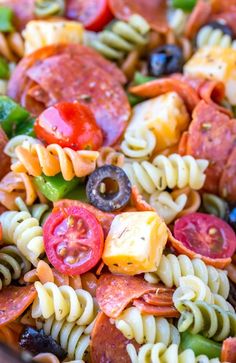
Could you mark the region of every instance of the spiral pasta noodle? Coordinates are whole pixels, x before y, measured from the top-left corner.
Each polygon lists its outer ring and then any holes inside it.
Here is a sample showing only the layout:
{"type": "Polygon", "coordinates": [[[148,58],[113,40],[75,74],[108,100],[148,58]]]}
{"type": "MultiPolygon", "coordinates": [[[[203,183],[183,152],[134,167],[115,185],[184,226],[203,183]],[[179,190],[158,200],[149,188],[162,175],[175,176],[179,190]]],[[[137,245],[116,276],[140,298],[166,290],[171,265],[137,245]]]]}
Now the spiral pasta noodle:
{"type": "Polygon", "coordinates": [[[25,203],[22,199],[21,197],[17,197],[15,201],[15,203],[19,209],[21,211],[25,211],[31,214],[32,217],[37,219],[38,220],[40,225],[43,226],[43,225],[50,214],[51,212],[51,210],[48,204],[42,203],[38,203],[31,206],[33,207],[29,208],[27,207],[25,203]]]}
{"type": "Polygon", "coordinates": [[[179,36],[183,34],[187,21],[188,16],[187,15],[182,9],[176,9],[169,12],[168,16],[168,20],[169,26],[174,32],[175,34],[179,36]]]}
{"type": "Polygon", "coordinates": [[[16,246],[7,246],[0,249],[0,291],[4,286],[8,286],[11,284],[12,280],[16,280],[18,279],[30,270],[31,266],[30,262],[22,255],[16,246]]]}
{"type": "Polygon", "coordinates": [[[128,53],[137,47],[144,46],[147,42],[147,34],[150,29],[149,25],[143,17],[137,14],[135,14],[130,17],[128,22],[121,21],[117,21],[112,25],[110,30],[105,30],[99,33],[97,38],[89,42],[91,46],[104,56],[110,59],[117,60],[122,58],[128,53]]]}
{"type": "Polygon", "coordinates": [[[180,278],[179,285],[180,285],[175,291],[173,295],[173,301],[175,306],[178,311],[184,310],[184,306],[182,304],[182,300],[189,300],[194,302],[197,301],[204,301],[209,304],[213,304],[219,306],[226,311],[235,312],[233,306],[228,302],[219,294],[212,293],[210,289],[202,280],[197,277],[192,275],[188,275],[180,278]]]}
{"type": "Polygon", "coordinates": [[[203,355],[196,357],[192,349],[188,349],[179,354],[178,350],[178,346],[175,344],[173,344],[168,347],[163,343],[159,343],[155,344],[147,343],[142,346],[137,353],[135,348],[133,344],[127,344],[127,351],[131,361],[131,363],[164,363],[168,362],[183,363],[198,363],[202,362],[207,363],[220,363],[220,360],[217,358],[209,360],[207,356],[203,355]]]}
{"type": "Polygon", "coordinates": [[[181,194],[175,199],[175,201],[170,192],[161,192],[157,191],[150,195],[149,204],[153,207],[154,207],[160,217],[161,216],[164,220],[166,224],[168,224],[172,222],[176,217],[184,208],[186,204],[187,200],[187,198],[186,194],[181,194]]]}
{"type": "Polygon", "coordinates": [[[37,219],[31,217],[31,215],[27,212],[22,211],[22,212],[7,211],[0,215],[0,222],[2,226],[3,240],[6,243],[16,244],[22,255],[28,259],[33,265],[37,265],[38,261],[38,257],[44,252],[43,236],[42,227],[40,227],[37,219]]]}
{"type": "Polygon", "coordinates": [[[120,152],[116,151],[114,148],[107,146],[103,146],[99,151],[99,155],[97,161],[97,166],[100,167],[106,165],[112,165],[120,167],[122,167],[124,163],[124,155],[120,152]]]}
{"type": "Polygon", "coordinates": [[[27,135],[19,135],[10,139],[7,143],[4,149],[4,153],[10,157],[12,162],[16,162],[17,161],[17,157],[15,151],[15,149],[19,146],[21,146],[29,148],[34,144],[41,144],[41,142],[35,138],[31,137],[27,135]]]}
{"type": "Polygon", "coordinates": [[[162,255],[159,266],[155,272],[145,274],[145,280],[151,283],[156,283],[162,281],[166,286],[170,288],[174,286],[178,287],[180,284],[180,278],[183,276],[193,275],[196,276],[204,282],[210,289],[212,293],[216,293],[222,296],[226,299],[228,298],[230,286],[226,271],[214,268],[215,267],[207,265],[200,259],[195,259],[191,260],[188,256],[184,255],[175,256],[174,254],[169,254],[166,256],[162,255]]]}
{"type": "Polygon", "coordinates": [[[199,31],[196,38],[196,42],[197,48],[201,48],[205,46],[217,46],[225,48],[227,48],[232,47],[230,48],[236,49],[236,41],[231,38],[228,34],[224,34],[222,30],[220,29],[212,29],[214,28],[209,25],[205,25],[207,26],[202,27],[199,31]]]}
{"type": "Polygon", "coordinates": [[[128,176],[132,184],[137,186],[140,192],[144,191],[150,194],[154,193],[157,190],[165,190],[167,187],[171,189],[176,187],[181,188],[188,186],[196,190],[201,189],[204,184],[206,176],[205,176],[204,172],[208,166],[209,162],[203,159],[196,159],[189,155],[181,157],[179,154],[173,154],[167,157],[163,155],[159,155],[154,159],[152,163],[145,161],[139,163],[135,162],[131,164],[126,163],[123,167],[124,170],[128,176]]]}
{"type": "Polygon", "coordinates": [[[213,194],[208,193],[204,193],[202,197],[203,205],[204,209],[207,213],[216,215],[216,216],[221,218],[224,219],[226,215],[227,204],[226,203],[223,199],[213,194]]]}
{"type": "Polygon", "coordinates": [[[20,33],[16,32],[11,33],[7,34],[3,33],[0,32],[0,54],[5,57],[8,61],[13,62],[17,61],[17,59],[22,58],[24,55],[24,42],[22,37],[20,33]]]}
{"type": "Polygon", "coordinates": [[[42,322],[36,320],[36,327],[39,329],[43,329],[46,335],[49,335],[60,344],[63,349],[68,353],[67,359],[75,359],[76,361],[80,359],[84,359],[89,350],[90,336],[93,326],[94,321],[87,326],[78,326],[75,322],[67,322],[65,319],[58,321],[52,317],[42,322]]]}
{"type": "Polygon", "coordinates": [[[59,16],[64,14],[65,6],[65,0],[36,0],[35,3],[35,7],[34,12],[37,17],[43,18],[52,16],[56,15],[59,16]]]}
{"type": "Polygon", "coordinates": [[[196,301],[194,302],[186,300],[182,300],[182,304],[185,309],[182,312],[178,322],[178,328],[179,332],[183,332],[189,330],[192,334],[196,334],[200,333],[205,336],[213,339],[216,341],[222,341],[230,336],[236,337],[236,314],[224,310],[217,305],[209,304],[203,301],[196,301]]]}
{"type": "Polygon", "coordinates": [[[75,290],[71,287],[66,285],[57,287],[54,283],[50,282],[43,284],[42,285],[39,281],[35,282],[35,287],[38,295],[33,304],[32,309],[32,317],[37,318],[44,317],[42,318],[47,319],[53,316],[56,320],[60,321],[66,317],[67,322],[76,322],[77,325],[87,325],[91,323],[94,318],[94,304],[92,296],[86,291],[82,289],[75,290]]]}
{"type": "Polygon", "coordinates": [[[187,201],[183,209],[179,212],[177,216],[178,218],[187,214],[189,214],[197,211],[199,208],[201,204],[201,198],[199,192],[195,191],[188,187],[186,187],[186,188],[174,190],[171,194],[171,196],[175,199],[177,199],[180,195],[185,194],[187,197],[187,201]]]}
{"type": "Polygon", "coordinates": [[[83,177],[88,175],[94,171],[96,167],[96,161],[99,155],[99,153],[95,151],[87,151],[85,150],[75,151],[69,148],[63,148],[56,144],[51,144],[46,147],[39,144],[34,144],[29,148],[19,146],[14,150],[19,161],[12,165],[12,170],[16,172],[26,172],[30,175],[35,176],[39,176],[43,173],[47,176],[54,176],[60,172],[61,172],[64,179],[68,181],[73,179],[75,177],[83,177]]]}
{"type": "Polygon", "coordinates": [[[124,139],[121,144],[121,150],[125,156],[129,157],[130,158],[150,158],[156,146],[156,138],[154,133],[146,127],[144,126],[145,127],[141,127],[134,129],[127,129],[124,135],[124,139]]]}

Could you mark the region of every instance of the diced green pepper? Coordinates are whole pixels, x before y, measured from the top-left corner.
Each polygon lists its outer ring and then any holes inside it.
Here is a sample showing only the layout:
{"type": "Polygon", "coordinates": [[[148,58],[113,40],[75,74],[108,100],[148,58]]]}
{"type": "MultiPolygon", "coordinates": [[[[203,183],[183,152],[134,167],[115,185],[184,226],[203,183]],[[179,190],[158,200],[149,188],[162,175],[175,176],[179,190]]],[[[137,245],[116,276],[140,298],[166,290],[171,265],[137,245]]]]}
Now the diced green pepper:
{"type": "Polygon", "coordinates": [[[154,80],[157,78],[149,76],[145,76],[139,72],[135,72],[134,81],[133,80],[134,85],[140,85],[154,80]]]}
{"type": "Polygon", "coordinates": [[[188,349],[192,349],[194,352],[196,356],[203,355],[201,354],[206,355],[209,359],[216,358],[220,358],[221,350],[221,344],[202,336],[198,334],[194,335],[188,332],[185,332],[181,334],[181,343],[180,347],[181,351],[188,349]]]}
{"type": "Polygon", "coordinates": [[[67,194],[71,191],[80,183],[80,179],[79,178],[75,178],[70,181],[65,181],[61,173],[55,176],[51,177],[46,176],[42,174],[41,176],[37,177],[34,178],[34,182],[36,186],[43,195],[51,201],[53,202],[57,201],[61,199],[67,194]]]}
{"type": "Polygon", "coordinates": [[[130,104],[132,107],[143,101],[143,98],[138,96],[133,95],[129,93],[127,93],[128,100],[130,104]]]}
{"type": "Polygon", "coordinates": [[[0,79],[9,79],[10,75],[10,71],[8,63],[4,58],[0,57],[0,79]]]}
{"type": "Polygon", "coordinates": [[[0,31],[3,32],[10,32],[14,30],[14,28],[12,24],[13,18],[13,12],[10,8],[6,7],[0,7],[0,31]]]}
{"type": "Polygon", "coordinates": [[[14,136],[21,135],[25,135],[33,137],[36,137],[36,135],[34,131],[34,128],[35,118],[30,117],[30,118],[18,125],[17,125],[15,130],[14,131],[14,136]]]}
{"type": "Polygon", "coordinates": [[[86,193],[86,189],[85,184],[80,184],[82,185],[79,185],[73,190],[65,196],[66,199],[77,200],[84,202],[88,202],[87,196],[86,193]]]}
{"type": "Polygon", "coordinates": [[[196,4],[197,0],[172,0],[172,5],[174,8],[178,8],[183,10],[186,11],[191,11],[194,7],[196,4]]]}
{"type": "Polygon", "coordinates": [[[6,96],[0,96],[0,124],[8,136],[10,138],[11,138],[17,126],[28,119],[30,115],[29,115],[28,111],[23,108],[10,98],[6,96]]]}

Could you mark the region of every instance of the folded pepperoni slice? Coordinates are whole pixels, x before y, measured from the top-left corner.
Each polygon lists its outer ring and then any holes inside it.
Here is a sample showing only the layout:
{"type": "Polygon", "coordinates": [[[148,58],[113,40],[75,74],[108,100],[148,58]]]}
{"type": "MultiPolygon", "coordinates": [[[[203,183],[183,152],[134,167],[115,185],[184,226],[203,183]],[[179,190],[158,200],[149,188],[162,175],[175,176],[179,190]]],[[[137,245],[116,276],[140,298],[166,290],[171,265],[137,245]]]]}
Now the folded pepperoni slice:
{"type": "Polygon", "coordinates": [[[128,305],[134,300],[149,292],[155,292],[159,286],[147,283],[144,279],[138,277],[125,275],[126,276],[121,275],[105,274],[99,278],[96,294],[97,301],[101,310],[108,316],[112,318],[117,318],[128,305]]]}
{"type": "Polygon", "coordinates": [[[91,336],[90,350],[90,354],[92,363],[130,363],[130,359],[128,354],[126,350],[126,344],[132,343],[137,349],[141,346],[135,341],[126,339],[124,335],[117,329],[116,329],[115,325],[111,323],[109,318],[102,312],[100,312],[97,317],[93,329],[91,336]]]}
{"type": "Polygon", "coordinates": [[[122,20],[128,20],[132,14],[139,14],[145,18],[152,28],[158,32],[164,33],[168,30],[168,26],[166,12],[166,0],[154,0],[156,1],[150,0],[109,0],[109,5],[112,12],[115,17],[122,20]]]}
{"type": "Polygon", "coordinates": [[[143,314],[148,314],[153,315],[159,317],[174,318],[178,318],[180,315],[180,313],[176,310],[174,306],[160,306],[152,305],[146,302],[141,298],[140,299],[136,299],[133,301],[133,305],[137,307],[141,312],[143,314]]]}
{"type": "Polygon", "coordinates": [[[17,319],[28,307],[32,303],[35,298],[37,294],[35,289],[33,285],[28,285],[23,287],[13,286],[7,287],[2,289],[0,295],[0,326],[4,325],[8,323],[17,319]]]}
{"type": "Polygon", "coordinates": [[[10,170],[10,166],[11,162],[9,157],[4,153],[4,149],[8,141],[8,139],[5,133],[1,127],[0,128],[0,166],[1,164],[0,173],[0,179],[2,179],[10,170]]]}
{"type": "Polygon", "coordinates": [[[198,0],[198,1],[192,12],[189,17],[187,24],[185,28],[185,36],[191,39],[193,39],[198,30],[206,23],[210,16],[211,12],[211,6],[210,2],[203,0],[198,0]]]}

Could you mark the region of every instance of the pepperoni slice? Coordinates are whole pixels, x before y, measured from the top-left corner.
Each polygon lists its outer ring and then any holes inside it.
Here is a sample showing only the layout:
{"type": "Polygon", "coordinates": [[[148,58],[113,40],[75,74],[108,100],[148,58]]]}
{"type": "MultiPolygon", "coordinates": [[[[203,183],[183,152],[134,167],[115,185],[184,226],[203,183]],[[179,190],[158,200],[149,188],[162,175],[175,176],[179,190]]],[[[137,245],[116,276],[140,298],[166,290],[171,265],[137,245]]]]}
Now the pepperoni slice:
{"type": "Polygon", "coordinates": [[[222,362],[235,363],[236,361],[236,338],[231,338],[231,337],[223,341],[223,344],[221,352],[221,360],[222,362]]]}
{"type": "Polygon", "coordinates": [[[226,198],[230,201],[232,201],[236,202],[236,181],[235,177],[236,173],[236,149],[235,146],[229,157],[226,165],[223,169],[223,171],[222,175],[220,179],[219,188],[220,195],[224,198],[226,198]]]}
{"type": "Polygon", "coordinates": [[[23,287],[13,286],[7,287],[2,289],[0,295],[0,326],[4,325],[8,323],[17,319],[28,307],[32,303],[35,298],[37,294],[35,289],[33,285],[28,285],[23,287]]]}
{"type": "Polygon", "coordinates": [[[4,153],[4,149],[8,141],[8,139],[5,133],[1,127],[0,128],[0,166],[1,164],[0,173],[0,179],[2,179],[10,170],[10,166],[11,162],[9,157],[4,153]]]}
{"type": "Polygon", "coordinates": [[[185,28],[185,36],[191,39],[193,39],[198,30],[207,22],[211,13],[211,6],[210,2],[203,0],[198,0],[198,1],[191,14],[188,20],[187,24],[185,28]]]}
{"type": "Polygon", "coordinates": [[[174,307],[175,306],[160,306],[152,305],[146,302],[141,298],[140,299],[136,299],[133,301],[133,305],[137,307],[141,312],[143,314],[148,314],[153,315],[159,317],[173,318],[177,318],[181,315],[180,314],[174,307]]]}
{"type": "Polygon", "coordinates": [[[97,301],[99,305],[101,310],[108,316],[112,318],[116,318],[120,315],[127,305],[144,294],[150,292],[155,292],[159,285],[150,284],[141,278],[133,276],[126,276],[107,274],[103,274],[99,279],[96,294],[97,301]]]}
{"type": "Polygon", "coordinates": [[[156,1],[150,0],[109,0],[109,5],[112,12],[115,17],[119,19],[127,21],[132,14],[139,14],[145,18],[146,20],[155,31],[164,33],[168,30],[168,26],[166,12],[166,0],[154,0],[156,1]]]}
{"type": "Polygon", "coordinates": [[[92,363],[130,363],[130,359],[126,350],[126,344],[132,343],[137,349],[141,346],[135,341],[126,339],[124,335],[117,329],[114,324],[111,324],[110,319],[102,312],[100,312],[97,317],[93,329],[91,336],[90,352],[92,363]]]}
{"type": "Polygon", "coordinates": [[[132,187],[131,196],[132,204],[133,204],[137,211],[155,211],[155,210],[152,206],[147,203],[143,197],[139,192],[137,187],[135,186],[132,187]]]}

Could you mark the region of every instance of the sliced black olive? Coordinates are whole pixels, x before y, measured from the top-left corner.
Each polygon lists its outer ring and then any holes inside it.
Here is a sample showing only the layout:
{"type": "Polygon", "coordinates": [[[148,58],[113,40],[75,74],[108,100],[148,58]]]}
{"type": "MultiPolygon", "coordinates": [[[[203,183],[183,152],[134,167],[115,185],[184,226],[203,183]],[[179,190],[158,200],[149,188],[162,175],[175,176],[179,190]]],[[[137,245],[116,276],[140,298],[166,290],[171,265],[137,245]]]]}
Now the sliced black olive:
{"type": "Polygon", "coordinates": [[[225,35],[229,35],[233,40],[233,37],[234,35],[232,29],[223,21],[214,21],[207,23],[205,26],[207,25],[208,26],[212,27],[212,29],[218,29],[222,31],[225,35]]]}
{"type": "Polygon", "coordinates": [[[178,72],[181,72],[183,67],[184,62],[182,50],[181,48],[175,45],[164,45],[157,48],[149,55],[148,60],[148,66],[149,74],[153,76],[158,77],[163,75],[167,75],[178,72]]]}
{"type": "Polygon", "coordinates": [[[131,184],[127,176],[124,171],[120,168],[115,166],[110,165],[106,165],[96,169],[89,177],[86,187],[86,191],[87,197],[90,203],[94,206],[103,211],[109,212],[114,211],[123,207],[129,202],[131,194],[131,184]]]}
{"type": "Polygon", "coordinates": [[[234,204],[228,204],[227,213],[227,221],[231,226],[234,230],[236,233],[236,205],[234,204]]]}
{"type": "Polygon", "coordinates": [[[42,329],[39,331],[31,327],[26,327],[22,334],[21,335],[19,342],[20,346],[24,349],[27,350],[33,354],[46,353],[51,353],[57,356],[59,360],[64,360],[67,355],[67,354],[64,350],[51,336],[47,336],[42,329]]]}

